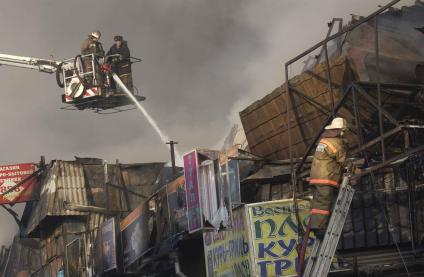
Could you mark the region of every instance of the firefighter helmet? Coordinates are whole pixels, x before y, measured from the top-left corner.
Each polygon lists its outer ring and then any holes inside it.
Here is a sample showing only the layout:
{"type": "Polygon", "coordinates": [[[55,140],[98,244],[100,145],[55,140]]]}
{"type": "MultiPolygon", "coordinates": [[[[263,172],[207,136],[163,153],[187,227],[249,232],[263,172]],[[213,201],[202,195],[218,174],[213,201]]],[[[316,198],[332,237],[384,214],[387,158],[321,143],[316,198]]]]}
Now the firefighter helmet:
{"type": "Polygon", "coordinates": [[[122,41],[123,39],[124,38],[120,35],[116,35],[115,37],[114,35],[114,41],[122,41]]]}
{"type": "Polygon", "coordinates": [[[95,31],[91,33],[91,36],[97,39],[100,39],[101,35],[100,31],[95,31]]]}
{"type": "Polygon", "coordinates": [[[347,122],[344,118],[338,117],[337,117],[333,119],[330,125],[328,125],[324,128],[327,130],[337,129],[346,130],[347,128],[347,122]]]}

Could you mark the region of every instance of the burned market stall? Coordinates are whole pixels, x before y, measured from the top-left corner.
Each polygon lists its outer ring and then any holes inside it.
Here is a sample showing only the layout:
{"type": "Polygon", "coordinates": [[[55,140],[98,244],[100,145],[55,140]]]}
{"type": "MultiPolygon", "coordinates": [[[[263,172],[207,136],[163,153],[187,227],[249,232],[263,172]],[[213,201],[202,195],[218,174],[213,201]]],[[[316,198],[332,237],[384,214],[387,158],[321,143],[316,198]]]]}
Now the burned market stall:
{"type": "Polygon", "coordinates": [[[4,247],[1,254],[2,261],[1,276],[16,276],[23,277],[30,276],[30,273],[35,272],[39,269],[40,265],[40,245],[38,239],[26,238],[19,238],[17,235],[13,240],[13,241],[10,247],[7,251],[4,247]]]}
{"type": "Polygon", "coordinates": [[[53,160],[45,169],[38,201],[27,204],[24,214],[23,221],[25,228],[22,232],[25,237],[32,238],[39,240],[40,266],[36,269],[28,270],[31,276],[57,276],[59,271],[64,271],[65,276],[93,276],[96,265],[95,258],[103,253],[108,253],[109,265],[102,264],[101,269],[111,273],[119,271],[120,261],[112,262],[120,256],[119,247],[114,244],[118,241],[109,237],[118,235],[114,226],[111,222],[118,222],[128,214],[163,184],[172,179],[172,170],[161,163],[139,164],[108,164],[105,160],[95,159],[78,159],[74,161],[53,160]],[[102,245],[96,244],[98,233],[102,234],[104,238],[109,238],[102,241],[102,245]],[[108,250],[100,252],[96,250],[106,246],[108,250]],[[111,244],[103,243],[108,240],[111,244]]]}
{"type": "MultiPolygon", "coordinates": [[[[306,66],[301,74],[290,79],[287,72],[285,84],[243,110],[240,115],[251,153],[265,163],[277,163],[286,164],[279,176],[265,167],[262,172],[243,181],[247,185],[263,183],[265,188],[258,190],[257,198],[272,200],[279,196],[290,198],[295,195],[299,200],[308,194],[308,161],[324,128],[336,115],[345,118],[350,126],[347,136],[350,150],[350,156],[363,161],[362,170],[355,175],[353,181],[356,191],[338,248],[351,263],[355,275],[379,271],[384,264],[384,273],[422,272],[424,227],[421,186],[423,174],[422,161],[424,157],[424,81],[422,73],[424,54],[422,48],[424,37],[415,27],[424,25],[424,6],[419,0],[412,7],[392,8],[395,1],[366,17],[354,16],[349,24],[340,28],[336,34],[329,33],[326,39],[286,63],[286,73],[290,65],[318,51],[316,58],[306,66]],[[276,177],[287,179],[278,185],[276,177]],[[271,176],[259,176],[268,170],[271,176]]],[[[334,19],[329,28],[336,27],[334,19]]]]}

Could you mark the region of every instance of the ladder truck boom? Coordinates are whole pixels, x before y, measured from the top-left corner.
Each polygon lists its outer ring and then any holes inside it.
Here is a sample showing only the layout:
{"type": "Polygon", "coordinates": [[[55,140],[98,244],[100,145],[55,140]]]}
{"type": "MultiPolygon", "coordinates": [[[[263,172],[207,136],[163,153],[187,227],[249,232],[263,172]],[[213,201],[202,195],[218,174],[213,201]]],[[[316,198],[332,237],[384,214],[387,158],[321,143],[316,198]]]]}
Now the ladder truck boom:
{"type": "Polygon", "coordinates": [[[0,54],[0,65],[10,66],[30,69],[37,70],[41,72],[50,73],[55,73],[57,70],[60,63],[58,61],[42,59],[30,57],[19,56],[3,54],[0,54]]]}
{"type": "MultiPolygon", "coordinates": [[[[65,91],[61,96],[62,103],[67,104],[63,109],[81,110],[90,109],[98,113],[114,113],[129,110],[121,107],[133,105],[133,99],[128,97],[128,93],[138,101],[144,101],[146,97],[138,95],[138,92],[129,90],[112,70],[113,65],[116,61],[117,55],[111,55],[103,57],[95,57],[93,53],[84,55],[78,55],[74,58],[57,61],[53,60],[5,54],[0,54],[0,66],[6,66],[30,69],[45,73],[55,74],[57,85],[65,91]],[[108,112],[102,112],[108,110],[108,112]]],[[[136,60],[128,62],[131,64],[139,61],[141,59],[131,58],[136,60]]]]}

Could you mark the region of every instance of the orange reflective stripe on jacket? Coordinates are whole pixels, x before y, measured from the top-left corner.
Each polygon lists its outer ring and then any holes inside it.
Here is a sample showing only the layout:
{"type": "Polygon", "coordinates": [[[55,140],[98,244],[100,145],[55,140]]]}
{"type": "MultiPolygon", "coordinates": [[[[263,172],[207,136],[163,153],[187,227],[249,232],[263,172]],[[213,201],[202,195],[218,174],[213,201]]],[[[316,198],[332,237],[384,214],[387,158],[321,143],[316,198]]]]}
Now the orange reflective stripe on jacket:
{"type": "Polygon", "coordinates": [[[321,139],[320,142],[321,143],[325,144],[333,153],[336,153],[337,151],[337,149],[332,143],[325,139],[321,139]]]}
{"type": "Polygon", "coordinates": [[[330,180],[326,179],[315,179],[313,178],[309,180],[309,183],[312,184],[321,184],[333,186],[338,187],[339,185],[337,181],[330,180]]]}
{"type": "Polygon", "coordinates": [[[329,215],[330,213],[330,211],[317,209],[312,209],[311,212],[311,214],[316,214],[325,215],[329,215]]]}

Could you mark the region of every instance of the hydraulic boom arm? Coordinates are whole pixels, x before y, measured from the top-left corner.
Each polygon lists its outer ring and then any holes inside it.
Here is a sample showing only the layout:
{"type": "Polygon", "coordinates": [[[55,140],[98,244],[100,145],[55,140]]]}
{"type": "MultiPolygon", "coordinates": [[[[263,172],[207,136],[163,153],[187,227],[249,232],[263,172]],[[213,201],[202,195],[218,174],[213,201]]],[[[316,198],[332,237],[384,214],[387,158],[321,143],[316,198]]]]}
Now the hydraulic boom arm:
{"type": "Polygon", "coordinates": [[[48,60],[29,57],[17,56],[4,54],[0,54],[0,65],[12,66],[17,67],[26,68],[36,70],[47,73],[54,73],[57,69],[60,62],[52,60],[48,60]]]}

